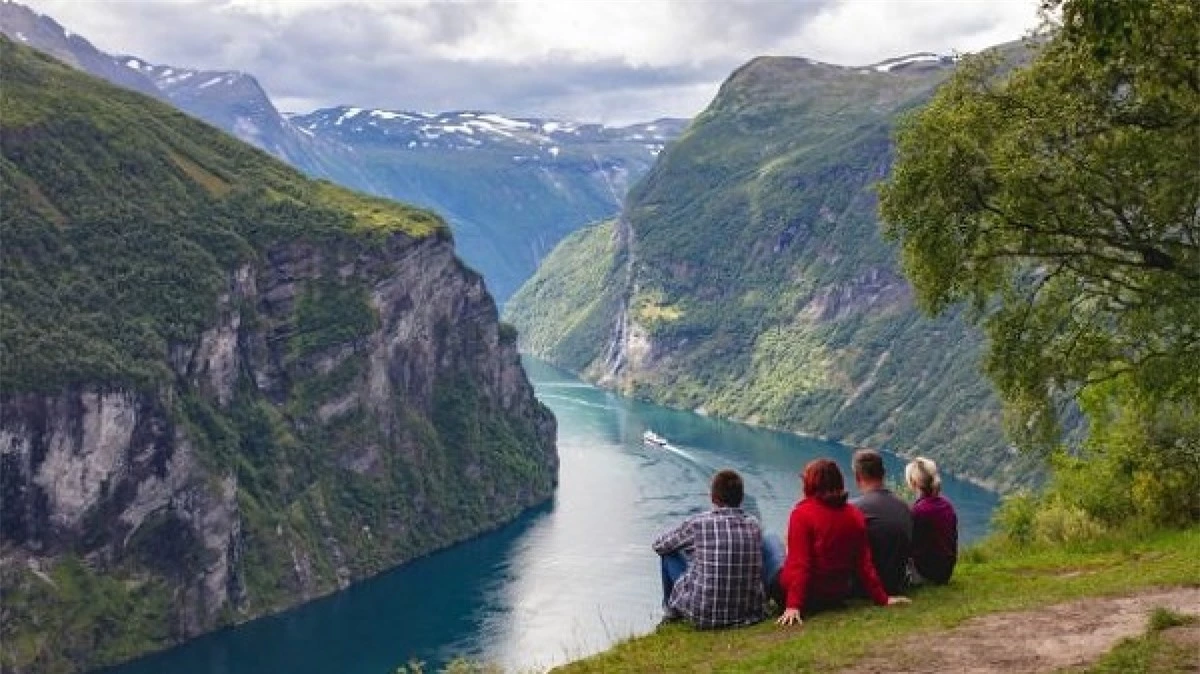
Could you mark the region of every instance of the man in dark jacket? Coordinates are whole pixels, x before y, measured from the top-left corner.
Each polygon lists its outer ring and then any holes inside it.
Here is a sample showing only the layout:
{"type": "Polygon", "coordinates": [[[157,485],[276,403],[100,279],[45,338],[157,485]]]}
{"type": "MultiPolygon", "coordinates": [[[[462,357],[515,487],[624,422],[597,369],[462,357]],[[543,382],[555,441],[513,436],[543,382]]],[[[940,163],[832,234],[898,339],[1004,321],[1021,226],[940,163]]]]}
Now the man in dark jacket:
{"type": "Polygon", "coordinates": [[[852,466],[856,484],[861,495],[851,503],[864,513],[874,565],[888,595],[903,594],[907,585],[907,566],[911,551],[913,523],[909,505],[896,496],[884,486],[885,470],[882,457],[876,450],[864,449],[856,452],[853,457],[852,466]]]}

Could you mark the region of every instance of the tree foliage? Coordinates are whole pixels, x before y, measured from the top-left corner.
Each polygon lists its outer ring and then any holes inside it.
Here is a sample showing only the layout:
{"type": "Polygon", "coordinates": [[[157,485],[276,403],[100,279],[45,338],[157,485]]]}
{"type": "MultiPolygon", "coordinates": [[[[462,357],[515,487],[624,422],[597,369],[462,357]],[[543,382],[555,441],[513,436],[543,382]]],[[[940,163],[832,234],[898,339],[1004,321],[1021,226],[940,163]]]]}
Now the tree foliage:
{"type": "MultiPolygon", "coordinates": [[[[214,321],[218,298],[235,267],[262,258],[270,248],[285,242],[359,247],[382,246],[389,236],[448,236],[444,223],[434,213],[355,193],[325,182],[314,181],[226,135],[155,101],[97,80],[22,45],[0,38],[0,71],[3,75],[0,115],[0,378],[4,393],[58,390],[64,386],[98,382],[150,390],[172,380],[166,358],[172,346],[192,342],[214,321]]],[[[373,321],[364,299],[345,303],[340,295],[325,303],[302,302],[302,309],[334,308],[300,318],[343,322],[322,333],[309,330],[300,348],[318,347],[373,321]]]]}
{"type": "Polygon", "coordinates": [[[1186,405],[1193,415],[1200,392],[1200,65],[1200,4],[1185,0],[1116,3],[1098,0],[1051,0],[1044,5],[1046,33],[1029,44],[1036,54],[1028,67],[1010,71],[1007,65],[989,56],[968,57],[928,107],[911,117],[898,134],[897,160],[890,180],[882,187],[880,206],[887,234],[902,245],[902,263],[924,309],[936,314],[961,301],[970,302],[992,341],[984,365],[1005,399],[1014,436],[1026,444],[1047,446],[1058,436],[1057,403],[1110,380],[1138,391],[1137,399],[1186,405]]]}

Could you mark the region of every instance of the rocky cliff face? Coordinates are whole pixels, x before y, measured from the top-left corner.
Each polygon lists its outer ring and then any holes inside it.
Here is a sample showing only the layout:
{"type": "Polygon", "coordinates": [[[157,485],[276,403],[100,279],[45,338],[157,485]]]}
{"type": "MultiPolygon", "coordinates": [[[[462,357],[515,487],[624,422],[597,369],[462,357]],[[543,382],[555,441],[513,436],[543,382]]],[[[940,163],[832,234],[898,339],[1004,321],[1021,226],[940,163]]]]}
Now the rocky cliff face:
{"type": "MultiPolygon", "coordinates": [[[[182,636],[195,635],[215,624],[223,607],[242,603],[245,595],[240,576],[241,531],[236,502],[237,486],[234,475],[210,475],[198,463],[196,451],[186,436],[173,428],[162,402],[149,395],[78,387],[53,396],[6,396],[1,407],[0,448],[4,471],[4,565],[23,562],[36,569],[51,566],[59,556],[86,548],[86,559],[91,568],[101,570],[121,564],[129,557],[131,540],[146,526],[167,526],[173,530],[170,535],[207,560],[174,590],[180,609],[174,616],[172,630],[182,636]]],[[[154,560],[165,569],[181,562],[177,555],[154,560]]]]}
{"type": "MultiPolygon", "coordinates": [[[[170,637],[175,640],[314,597],[480,529],[495,526],[550,495],[556,472],[553,417],[535,400],[512,341],[502,337],[494,306],[479,276],[460,265],[444,237],[414,241],[400,236],[372,255],[299,244],[272,248],[261,265],[245,265],[232,272],[216,308],[214,324],[196,342],[173,345],[170,361],[178,385],[147,394],[98,384],[75,386],[50,395],[6,392],[0,401],[0,458],[3,468],[3,564],[49,569],[63,556],[78,555],[92,572],[163,579],[172,602],[170,637]],[[308,475],[297,495],[315,490],[326,503],[303,516],[248,524],[247,504],[271,496],[260,486],[243,483],[248,471],[225,462],[205,425],[231,420],[245,405],[259,405],[283,427],[275,433],[315,445],[348,420],[364,432],[314,446],[304,454],[334,476],[308,475]],[[304,352],[294,349],[299,303],[312,288],[330,281],[368,289],[370,308],[377,318],[372,330],[304,352]],[[502,419],[512,433],[529,441],[510,448],[535,469],[519,484],[511,482],[485,442],[445,446],[451,439],[438,436],[437,402],[447,387],[470,387],[472,403],[502,419]],[[486,510],[466,510],[438,498],[421,479],[402,485],[396,474],[452,471],[460,492],[486,494],[486,510]],[[341,508],[336,491],[368,483],[395,500],[383,515],[341,508]],[[259,535],[278,539],[284,564],[273,567],[259,535]],[[254,573],[274,575],[273,587],[255,587],[254,573]],[[365,547],[392,550],[374,559],[354,553],[365,547]],[[430,461],[442,449],[454,455],[430,461]]],[[[292,481],[301,467],[285,465],[263,467],[289,475],[274,476],[292,481]]],[[[242,432],[238,445],[276,441],[242,432]]],[[[302,495],[287,506],[315,504],[302,495]]],[[[467,416],[447,423],[472,424],[467,416]]]]}
{"type": "Polygon", "coordinates": [[[0,287],[0,601],[0,671],[77,671],[120,661],[219,627],[291,606],[499,525],[552,494],[557,474],[554,418],[536,399],[520,364],[512,328],[501,324],[482,278],[457,260],[448,227],[432,213],[314,182],[259,152],[154,100],[112,87],[0,37],[6,95],[0,99],[0,287]]]}

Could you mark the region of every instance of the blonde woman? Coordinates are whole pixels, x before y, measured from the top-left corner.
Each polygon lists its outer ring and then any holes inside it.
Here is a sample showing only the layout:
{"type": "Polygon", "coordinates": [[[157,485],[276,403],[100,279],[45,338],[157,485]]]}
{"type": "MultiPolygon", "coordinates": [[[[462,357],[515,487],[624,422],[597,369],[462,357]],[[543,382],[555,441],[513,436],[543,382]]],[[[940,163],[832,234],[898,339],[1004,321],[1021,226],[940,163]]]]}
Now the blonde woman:
{"type": "Polygon", "coordinates": [[[936,463],[924,457],[918,457],[909,463],[905,470],[905,477],[909,486],[918,496],[912,507],[913,531],[911,552],[912,556],[913,582],[943,584],[950,580],[956,563],[958,534],[956,513],[950,501],[941,495],[941,482],[936,463]]]}

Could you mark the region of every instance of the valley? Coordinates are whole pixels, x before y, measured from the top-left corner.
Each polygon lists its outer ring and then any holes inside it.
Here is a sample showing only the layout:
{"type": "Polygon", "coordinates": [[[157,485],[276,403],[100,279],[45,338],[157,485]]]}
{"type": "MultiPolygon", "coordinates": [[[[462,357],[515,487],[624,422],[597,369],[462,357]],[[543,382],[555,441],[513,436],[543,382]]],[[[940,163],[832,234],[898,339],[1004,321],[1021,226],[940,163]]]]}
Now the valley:
{"type": "Polygon", "coordinates": [[[433,209],[446,219],[455,235],[458,253],[487,279],[489,290],[501,307],[561,238],[585,225],[614,215],[630,186],[648,170],[663,147],[681,133],[688,120],[669,118],[618,127],[556,119],[510,118],[497,113],[465,111],[436,113],[340,106],[299,114],[281,113],[252,74],[238,71],[197,70],[181,65],[155,64],[136,56],[107,54],[46,16],[11,1],[0,3],[0,30],[16,42],[32,46],[117,85],[154,96],[273,155],[311,176],[375,195],[433,209]]]}
{"type": "MultiPolygon", "coordinates": [[[[0,0],[0,674],[300,673],[493,674],[503,671],[903,671],[929,639],[944,647],[931,660],[988,669],[1179,672],[1200,664],[1176,639],[1194,639],[1200,511],[1200,112],[1200,6],[1188,1],[1007,3],[746,3],[327,2],[74,3],[68,0],[0,0]],[[795,550],[835,556],[792,510],[803,491],[841,507],[835,476],[800,475],[814,458],[833,458],[851,495],[873,487],[849,468],[852,452],[880,448],[888,486],[910,504],[945,493],[957,514],[941,521],[942,586],[900,587],[881,611],[854,599],[833,611],[773,603],[728,631],[671,624],[651,543],[663,529],[741,496],[728,467],[745,480],[745,510],[795,550]],[[990,630],[1037,623],[997,651],[990,630]],[[937,462],[907,480],[903,468],[917,455],[937,462]],[[1075,649],[1110,608],[1121,615],[1075,649]]],[[[834,566],[868,561],[878,515],[841,510],[860,545],[834,566]]],[[[851,586],[815,571],[791,589],[840,594],[851,586]]]]}
{"type": "MultiPolygon", "coordinates": [[[[683,515],[703,508],[708,479],[714,467],[733,467],[744,473],[754,506],[769,531],[782,532],[797,491],[795,472],[809,459],[826,454],[849,466],[850,450],[836,444],[724,422],[625,398],[589,385],[546,362],[524,360],[537,394],[557,417],[561,477],[554,499],[500,530],[424,558],[295,610],[199,639],[176,649],[112,670],[109,674],[202,674],[217,668],[228,674],[264,674],[277,671],[318,674],[335,669],[348,674],[381,673],[415,658],[435,669],[463,656],[518,672],[554,666],[604,650],[626,636],[647,633],[657,622],[658,580],[649,541],[683,515]],[[672,449],[651,449],[640,441],[643,429],[654,428],[672,441],[672,449]]],[[[975,541],[983,537],[998,497],[971,484],[951,480],[945,488],[960,510],[964,540],[975,541]]],[[[889,456],[888,469],[897,473],[903,464],[889,456]]]]}
{"type": "MultiPolygon", "coordinates": [[[[796,58],[760,58],[741,67],[722,86],[716,98],[632,191],[619,217],[566,238],[508,305],[505,316],[519,328],[521,349],[630,395],[703,413],[936,459],[945,468],[1000,489],[1037,480],[1038,463],[1016,455],[1003,438],[999,403],[978,368],[983,336],[957,313],[934,320],[921,316],[898,266],[894,247],[882,238],[875,212],[875,186],[890,166],[889,136],[901,114],[923,103],[953,68],[953,60],[927,55],[856,69],[796,58]]],[[[1021,59],[1021,46],[1008,45],[1003,58],[1021,59]]]]}

